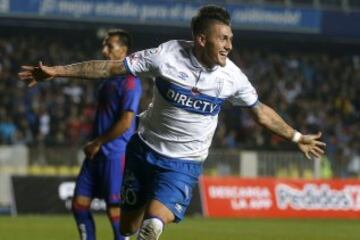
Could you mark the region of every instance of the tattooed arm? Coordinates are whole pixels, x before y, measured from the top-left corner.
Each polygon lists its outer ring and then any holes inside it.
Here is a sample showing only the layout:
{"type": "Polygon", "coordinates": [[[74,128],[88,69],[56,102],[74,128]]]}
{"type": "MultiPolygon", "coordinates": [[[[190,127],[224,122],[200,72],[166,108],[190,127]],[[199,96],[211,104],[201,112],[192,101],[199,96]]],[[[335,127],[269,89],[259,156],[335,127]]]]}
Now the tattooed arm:
{"type": "Polygon", "coordinates": [[[63,66],[54,66],[52,67],[44,66],[40,61],[39,66],[22,66],[22,70],[19,74],[19,78],[27,82],[28,86],[33,86],[38,82],[50,79],[56,77],[82,78],[87,79],[92,79],[107,78],[116,75],[122,75],[127,73],[125,66],[124,61],[114,60],[94,60],[90,61],[82,62],[63,66]]]}
{"type": "Polygon", "coordinates": [[[55,73],[57,77],[83,78],[88,79],[92,79],[107,78],[116,75],[122,75],[126,73],[126,70],[123,61],[113,60],[94,60],[63,66],[54,66],[55,73]]]}
{"type": "Polygon", "coordinates": [[[296,143],[301,151],[302,151],[308,159],[312,156],[319,158],[324,152],[325,143],[319,141],[320,136],[321,138],[321,133],[313,135],[304,135],[298,132],[286,123],[273,109],[266,105],[260,102],[258,102],[255,106],[250,109],[251,114],[256,121],[261,125],[276,134],[288,140],[290,140],[296,143]]]}

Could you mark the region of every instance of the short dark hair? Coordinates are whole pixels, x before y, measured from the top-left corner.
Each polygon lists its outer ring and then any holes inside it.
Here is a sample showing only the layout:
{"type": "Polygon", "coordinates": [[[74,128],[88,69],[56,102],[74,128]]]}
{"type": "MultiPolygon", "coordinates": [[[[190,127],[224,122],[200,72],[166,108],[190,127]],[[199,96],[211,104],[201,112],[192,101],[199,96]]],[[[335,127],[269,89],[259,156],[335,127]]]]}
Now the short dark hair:
{"type": "Polygon", "coordinates": [[[127,47],[129,53],[130,49],[131,51],[132,45],[132,37],[129,32],[126,31],[122,29],[112,29],[108,31],[107,32],[107,37],[118,36],[120,42],[127,47]]]}
{"type": "Polygon", "coordinates": [[[224,24],[230,26],[231,17],[230,16],[229,12],[224,8],[214,5],[208,5],[199,9],[198,13],[192,19],[191,24],[192,32],[194,36],[200,33],[204,33],[207,29],[209,25],[216,21],[224,24]]]}

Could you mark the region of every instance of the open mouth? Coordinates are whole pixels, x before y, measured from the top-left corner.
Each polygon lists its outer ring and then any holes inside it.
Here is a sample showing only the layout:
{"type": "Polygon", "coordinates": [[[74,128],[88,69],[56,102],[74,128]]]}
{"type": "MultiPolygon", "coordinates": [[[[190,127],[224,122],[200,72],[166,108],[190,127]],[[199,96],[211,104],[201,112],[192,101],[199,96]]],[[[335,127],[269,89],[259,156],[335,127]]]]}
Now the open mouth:
{"type": "Polygon", "coordinates": [[[220,52],[220,56],[221,56],[226,58],[228,54],[227,52],[220,52]]]}

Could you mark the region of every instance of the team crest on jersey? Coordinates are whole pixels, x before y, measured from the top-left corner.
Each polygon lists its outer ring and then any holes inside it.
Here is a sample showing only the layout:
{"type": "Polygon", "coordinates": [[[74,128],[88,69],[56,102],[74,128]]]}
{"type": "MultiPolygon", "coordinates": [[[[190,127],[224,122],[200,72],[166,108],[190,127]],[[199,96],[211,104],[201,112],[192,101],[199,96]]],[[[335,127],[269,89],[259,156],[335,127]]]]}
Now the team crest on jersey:
{"type": "Polygon", "coordinates": [[[218,96],[220,95],[224,85],[225,80],[219,77],[216,77],[215,81],[217,86],[217,90],[216,95],[218,96]]]}

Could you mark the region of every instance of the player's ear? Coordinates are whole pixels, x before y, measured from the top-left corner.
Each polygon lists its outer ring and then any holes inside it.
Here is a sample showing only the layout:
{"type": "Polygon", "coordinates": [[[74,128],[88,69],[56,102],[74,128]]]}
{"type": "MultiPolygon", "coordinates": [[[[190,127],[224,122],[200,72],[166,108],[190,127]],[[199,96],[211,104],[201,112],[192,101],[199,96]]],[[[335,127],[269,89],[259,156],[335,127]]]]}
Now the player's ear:
{"type": "Polygon", "coordinates": [[[195,37],[195,40],[196,44],[197,44],[202,47],[205,47],[206,41],[206,35],[202,33],[199,33],[201,34],[197,34],[195,37]]]}

